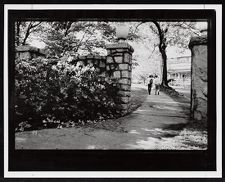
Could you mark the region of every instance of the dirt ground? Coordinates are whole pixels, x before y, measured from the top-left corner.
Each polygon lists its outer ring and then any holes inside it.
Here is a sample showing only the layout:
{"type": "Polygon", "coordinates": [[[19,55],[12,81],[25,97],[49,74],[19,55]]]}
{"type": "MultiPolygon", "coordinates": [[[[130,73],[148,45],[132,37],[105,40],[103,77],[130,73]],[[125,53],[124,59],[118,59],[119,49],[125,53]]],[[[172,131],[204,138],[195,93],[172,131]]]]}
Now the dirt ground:
{"type": "Polygon", "coordinates": [[[139,108],[130,114],[118,119],[105,121],[104,123],[80,127],[56,129],[45,129],[41,130],[16,133],[15,144],[16,149],[104,149],[102,150],[111,149],[126,149],[169,150],[203,150],[207,149],[207,133],[203,130],[195,130],[185,127],[190,120],[189,117],[189,111],[190,105],[189,101],[174,99],[163,93],[159,95],[147,95],[147,89],[145,93],[140,85],[132,89],[142,89],[142,95],[141,97],[144,101],[139,108]]]}

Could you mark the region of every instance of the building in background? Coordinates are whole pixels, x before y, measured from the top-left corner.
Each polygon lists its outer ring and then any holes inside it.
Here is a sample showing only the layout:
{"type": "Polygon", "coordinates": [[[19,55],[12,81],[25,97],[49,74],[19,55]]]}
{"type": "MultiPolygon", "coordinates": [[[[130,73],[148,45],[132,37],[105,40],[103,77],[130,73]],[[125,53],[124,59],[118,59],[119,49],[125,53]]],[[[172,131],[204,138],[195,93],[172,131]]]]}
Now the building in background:
{"type": "Polygon", "coordinates": [[[167,64],[168,66],[168,72],[167,70],[168,75],[168,79],[169,79],[173,80],[168,84],[171,86],[175,86],[190,87],[191,83],[191,56],[181,56],[183,57],[168,58],[167,64]]]}

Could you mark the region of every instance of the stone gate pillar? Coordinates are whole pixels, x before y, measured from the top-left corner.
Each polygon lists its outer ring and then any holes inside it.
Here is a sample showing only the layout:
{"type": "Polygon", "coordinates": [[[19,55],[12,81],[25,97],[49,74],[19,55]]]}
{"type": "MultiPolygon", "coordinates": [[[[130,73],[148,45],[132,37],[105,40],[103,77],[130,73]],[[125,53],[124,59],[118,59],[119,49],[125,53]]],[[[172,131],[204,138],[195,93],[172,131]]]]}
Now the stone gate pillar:
{"type": "Polygon", "coordinates": [[[191,71],[191,116],[196,120],[208,121],[207,120],[207,92],[208,88],[207,67],[207,57],[208,53],[207,49],[207,36],[205,35],[206,36],[196,37],[192,37],[189,44],[189,48],[191,49],[192,58],[191,59],[191,66],[192,64],[191,71]]]}
{"type": "Polygon", "coordinates": [[[118,43],[106,45],[107,53],[106,66],[106,70],[108,74],[111,78],[115,79],[115,81],[119,86],[119,95],[121,102],[122,103],[118,103],[122,106],[122,109],[127,110],[129,101],[130,100],[131,90],[131,82],[132,62],[132,54],[134,50],[133,49],[128,43],[124,42],[120,42],[118,43]]]}

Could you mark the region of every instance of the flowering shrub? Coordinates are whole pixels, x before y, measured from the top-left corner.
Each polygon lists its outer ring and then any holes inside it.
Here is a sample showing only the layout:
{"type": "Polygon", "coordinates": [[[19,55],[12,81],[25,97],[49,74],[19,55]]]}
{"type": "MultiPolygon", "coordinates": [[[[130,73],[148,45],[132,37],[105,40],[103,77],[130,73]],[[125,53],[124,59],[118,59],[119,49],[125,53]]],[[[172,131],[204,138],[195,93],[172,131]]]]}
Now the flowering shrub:
{"type": "Polygon", "coordinates": [[[24,60],[16,59],[15,75],[15,88],[16,98],[15,102],[16,128],[22,122],[29,124],[34,128],[45,126],[51,127],[49,126],[55,127],[62,123],[68,122],[75,123],[109,118],[118,117],[120,112],[119,108],[116,105],[117,94],[118,90],[111,80],[101,79],[94,67],[78,65],[80,64],[73,65],[63,59],[55,60],[39,58],[29,60],[24,60]]]}

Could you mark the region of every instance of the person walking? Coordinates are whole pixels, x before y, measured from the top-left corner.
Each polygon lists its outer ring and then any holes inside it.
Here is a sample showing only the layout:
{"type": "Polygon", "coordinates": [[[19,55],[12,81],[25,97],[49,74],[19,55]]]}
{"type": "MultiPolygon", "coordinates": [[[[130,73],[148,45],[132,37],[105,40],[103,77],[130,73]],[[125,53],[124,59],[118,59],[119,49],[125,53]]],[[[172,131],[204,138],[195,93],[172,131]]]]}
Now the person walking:
{"type": "Polygon", "coordinates": [[[160,87],[160,81],[158,76],[156,75],[154,80],[155,88],[155,95],[159,95],[160,87]]]}
{"type": "Polygon", "coordinates": [[[148,87],[148,91],[149,95],[151,95],[151,91],[153,83],[153,79],[152,78],[149,80],[148,87]]]}

